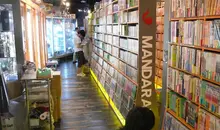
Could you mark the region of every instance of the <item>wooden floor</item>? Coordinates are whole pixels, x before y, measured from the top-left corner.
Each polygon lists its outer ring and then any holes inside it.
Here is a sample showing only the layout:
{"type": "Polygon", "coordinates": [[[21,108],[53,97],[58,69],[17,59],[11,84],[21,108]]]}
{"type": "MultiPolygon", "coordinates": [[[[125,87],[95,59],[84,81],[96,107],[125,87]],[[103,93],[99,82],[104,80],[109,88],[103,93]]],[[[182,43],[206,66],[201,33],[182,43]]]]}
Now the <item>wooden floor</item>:
{"type": "Polygon", "coordinates": [[[121,125],[119,121],[112,110],[94,81],[91,76],[88,75],[87,77],[83,78],[76,77],[76,65],[72,64],[72,62],[67,62],[62,64],[61,64],[59,68],[61,72],[62,76],[62,118],[60,122],[56,124],[56,130],[118,130],[118,129],[121,125]]]}

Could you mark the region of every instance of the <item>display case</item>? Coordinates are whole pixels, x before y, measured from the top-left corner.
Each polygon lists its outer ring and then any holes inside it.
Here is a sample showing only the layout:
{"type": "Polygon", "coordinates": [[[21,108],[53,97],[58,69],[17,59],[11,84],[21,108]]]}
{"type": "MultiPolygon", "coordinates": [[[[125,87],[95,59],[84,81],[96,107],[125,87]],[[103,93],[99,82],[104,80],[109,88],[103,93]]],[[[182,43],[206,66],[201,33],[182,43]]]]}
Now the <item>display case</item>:
{"type": "Polygon", "coordinates": [[[16,57],[15,45],[14,26],[14,21],[12,8],[12,4],[0,4],[0,70],[4,72],[7,81],[8,80],[15,80],[19,77],[17,77],[17,73],[16,64],[17,66],[16,57]]]}
{"type": "Polygon", "coordinates": [[[74,40],[74,34],[75,24],[73,23],[73,19],[65,19],[65,35],[66,49],[67,52],[72,52],[72,51],[74,47],[74,42],[73,44],[74,40]]]}
{"type": "Polygon", "coordinates": [[[56,18],[54,19],[53,20],[53,32],[54,38],[53,36],[54,40],[54,53],[55,55],[59,55],[64,54],[65,50],[66,52],[65,39],[65,23],[64,25],[65,20],[64,19],[56,18]]]}
{"type": "Polygon", "coordinates": [[[48,58],[52,58],[57,57],[68,54],[72,53],[74,48],[74,35],[75,24],[73,19],[64,18],[60,17],[55,17],[51,18],[47,18],[46,21],[46,30],[47,28],[46,36],[48,56],[48,58]]]}
{"type": "Polygon", "coordinates": [[[51,19],[47,19],[46,22],[46,26],[47,24],[46,28],[47,32],[46,33],[46,40],[48,51],[48,56],[50,59],[53,55],[54,50],[53,49],[53,20],[51,19]]]}

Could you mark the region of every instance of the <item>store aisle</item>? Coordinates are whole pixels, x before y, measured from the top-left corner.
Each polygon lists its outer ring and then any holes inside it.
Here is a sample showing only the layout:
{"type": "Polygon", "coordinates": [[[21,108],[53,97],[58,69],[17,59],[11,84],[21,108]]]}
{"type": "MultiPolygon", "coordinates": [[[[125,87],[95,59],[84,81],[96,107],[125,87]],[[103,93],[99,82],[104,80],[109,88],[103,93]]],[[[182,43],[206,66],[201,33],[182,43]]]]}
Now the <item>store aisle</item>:
{"type": "Polygon", "coordinates": [[[60,69],[62,77],[62,101],[61,105],[62,111],[62,118],[60,122],[60,124],[56,124],[56,130],[117,130],[121,125],[119,121],[110,107],[93,79],[89,76],[84,78],[80,78],[76,77],[76,65],[73,65],[72,62],[68,62],[60,65],[60,69]]]}

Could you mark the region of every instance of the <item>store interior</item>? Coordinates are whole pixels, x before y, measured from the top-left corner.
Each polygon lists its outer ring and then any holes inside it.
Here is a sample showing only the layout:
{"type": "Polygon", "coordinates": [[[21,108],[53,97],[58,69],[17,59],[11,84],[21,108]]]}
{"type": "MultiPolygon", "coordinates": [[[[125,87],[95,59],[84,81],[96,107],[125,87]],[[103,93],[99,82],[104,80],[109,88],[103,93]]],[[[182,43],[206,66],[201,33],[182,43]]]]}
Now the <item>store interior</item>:
{"type": "Polygon", "coordinates": [[[158,0],[154,1],[144,0],[0,0],[0,126],[0,130],[117,130],[128,125],[127,116],[134,108],[143,107],[153,112],[155,120],[152,130],[220,130],[220,70],[220,34],[220,0],[158,0]],[[85,38],[80,38],[81,42],[86,44],[82,50],[88,63],[84,65],[82,71],[86,76],[79,76],[78,71],[80,60],[77,54],[78,46],[75,42],[79,32],[77,28],[85,31],[85,38]]]}

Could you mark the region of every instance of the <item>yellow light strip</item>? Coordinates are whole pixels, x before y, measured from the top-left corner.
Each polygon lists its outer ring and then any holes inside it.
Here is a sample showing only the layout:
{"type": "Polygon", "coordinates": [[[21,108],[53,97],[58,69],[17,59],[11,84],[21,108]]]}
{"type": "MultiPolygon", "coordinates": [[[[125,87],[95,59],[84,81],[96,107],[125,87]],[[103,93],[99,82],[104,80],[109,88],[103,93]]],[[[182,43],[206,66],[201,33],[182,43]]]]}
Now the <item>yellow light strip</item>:
{"type": "Polygon", "coordinates": [[[155,83],[155,88],[157,89],[161,89],[163,88],[159,85],[155,83]]]}
{"type": "Polygon", "coordinates": [[[102,92],[106,99],[109,103],[116,115],[120,121],[122,125],[125,125],[125,120],[121,113],[120,112],[117,108],[114,103],[111,99],[106,91],[97,78],[93,71],[90,69],[91,74],[94,79],[102,92]]]}

